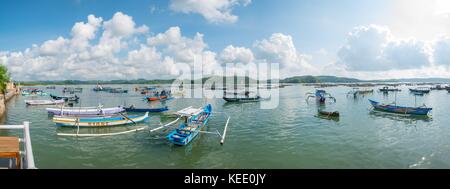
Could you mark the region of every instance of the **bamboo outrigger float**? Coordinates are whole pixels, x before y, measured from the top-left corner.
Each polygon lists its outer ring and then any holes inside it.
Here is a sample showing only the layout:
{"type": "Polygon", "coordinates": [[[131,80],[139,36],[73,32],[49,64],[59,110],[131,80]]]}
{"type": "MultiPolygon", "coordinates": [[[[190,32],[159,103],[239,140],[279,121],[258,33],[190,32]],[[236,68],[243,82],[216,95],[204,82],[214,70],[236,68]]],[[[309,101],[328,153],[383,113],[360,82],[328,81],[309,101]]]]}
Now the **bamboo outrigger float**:
{"type": "Polygon", "coordinates": [[[228,117],[222,135],[216,128],[216,132],[212,132],[202,131],[203,128],[205,128],[212,113],[212,106],[209,104],[202,108],[198,108],[188,107],[177,112],[178,118],[175,120],[167,124],[154,129],[150,130],[150,132],[154,132],[159,130],[165,128],[177,123],[181,119],[184,121],[177,127],[172,127],[174,130],[165,137],[174,144],[179,146],[183,146],[187,145],[198,136],[199,133],[213,134],[219,136],[221,140],[220,139],[220,144],[224,144],[225,139],[230,117],[228,117]]]}

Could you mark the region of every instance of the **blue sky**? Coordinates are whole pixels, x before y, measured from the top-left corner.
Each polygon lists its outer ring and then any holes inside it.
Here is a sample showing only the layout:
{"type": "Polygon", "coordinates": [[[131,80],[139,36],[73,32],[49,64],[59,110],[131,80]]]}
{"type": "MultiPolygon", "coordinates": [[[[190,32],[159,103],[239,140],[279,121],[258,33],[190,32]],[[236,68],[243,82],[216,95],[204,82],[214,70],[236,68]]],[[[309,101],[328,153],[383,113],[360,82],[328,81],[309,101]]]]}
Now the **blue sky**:
{"type": "Polygon", "coordinates": [[[198,32],[205,33],[205,39],[212,50],[219,50],[230,44],[245,46],[251,46],[254,41],[265,37],[276,32],[293,35],[295,44],[301,45],[300,50],[313,51],[323,48],[338,48],[343,42],[347,33],[355,26],[373,23],[381,16],[389,5],[389,1],[380,0],[376,1],[371,0],[365,1],[342,0],[338,3],[330,0],[310,0],[306,1],[292,0],[283,0],[282,4],[271,0],[255,0],[247,7],[237,7],[233,10],[234,14],[239,15],[239,20],[233,24],[210,24],[198,14],[180,14],[168,10],[168,1],[156,0],[135,0],[131,1],[121,0],[114,1],[104,0],[41,0],[37,1],[23,0],[3,0],[0,7],[0,50],[22,50],[34,43],[41,43],[49,39],[61,36],[68,36],[73,23],[85,20],[86,16],[90,14],[107,18],[119,11],[132,16],[136,23],[145,24],[150,27],[150,32],[155,33],[163,32],[171,26],[180,26],[186,35],[191,36],[198,32]],[[157,9],[152,12],[153,7],[157,9]]]}
{"type": "MultiPolygon", "coordinates": [[[[98,64],[114,66],[124,61],[128,67],[132,64],[134,70],[126,70],[138,78],[152,73],[156,77],[165,77],[170,74],[134,71],[150,61],[158,62],[164,65],[166,72],[174,72],[172,62],[189,61],[190,57],[181,57],[187,54],[208,56],[211,68],[218,66],[225,61],[278,61],[286,70],[281,74],[287,76],[308,74],[317,75],[329,74],[370,79],[388,77],[450,77],[449,65],[446,55],[450,43],[447,37],[450,33],[449,20],[450,4],[443,0],[395,0],[285,0],[281,1],[267,0],[217,0],[211,1],[193,0],[188,1],[172,0],[115,0],[37,0],[1,0],[0,6],[0,63],[10,66],[13,76],[23,79],[35,80],[44,76],[54,79],[78,77],[57,74],[39,75],[24,72],[20,67],[27,62],[34,68],[45,67],[47,73],[54,69],[62,73],[69,72],[64,64],[69,64],[80,73],[88,72],[83,66],[98,64]],[[101,19],[91,32],[95,33],[95,38],[88,38],[88,45],[81,49],[74,50],[75,37],[71,33],[77,22],[88,24],[88,14],[101,19]],[[106,29],[105,25],[106,21],[113,20],[118,12],[117,21],[122,17],[129,17],[135,28],[130,28],[130,33],[125,36],[105,36],[105,33],[120,29],[120,27],[106,29]],[[176,44],[168,42],[150,43],[150,39],[169,31],[178,33],[183,40],[176,44]],[[48,53],[49,48],[64,48],[67,52],[58,54],[48,53]],[[139,54],[147,55],[145,60],[136,58],[139,54]],[[138,32],[138,27],[144,26],[148,28],[138,32]],[[197,32],[204,35],[196,38],[197,32]],[[174,52],[183,49],[187,52],[174,52]],[[18,59],[15,53],[21,53],[18,59]]],[[[127,74],[114,74],[110,78],[123,78],[127,74]]],[[[94,75],[79,79],[95,79],[94,75]]],[[[123,65],[119,65],[116,70],[120,70],[123,65]]]]}

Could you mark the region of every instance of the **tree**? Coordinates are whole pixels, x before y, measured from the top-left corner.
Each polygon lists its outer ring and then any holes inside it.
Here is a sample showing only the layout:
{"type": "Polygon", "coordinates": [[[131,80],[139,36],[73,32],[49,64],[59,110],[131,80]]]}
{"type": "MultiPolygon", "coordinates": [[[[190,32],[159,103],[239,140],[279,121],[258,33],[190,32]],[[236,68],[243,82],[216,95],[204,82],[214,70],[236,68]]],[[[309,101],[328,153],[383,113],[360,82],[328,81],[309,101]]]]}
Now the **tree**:
{"type": "Polygon", "coordinates": [[[6,92],[6,87],[8,82],[10,82],[10,76],[9,76],[7,67],[4,65],[0,65],[0,92],[3,94],[7,93],[6,92]]]}

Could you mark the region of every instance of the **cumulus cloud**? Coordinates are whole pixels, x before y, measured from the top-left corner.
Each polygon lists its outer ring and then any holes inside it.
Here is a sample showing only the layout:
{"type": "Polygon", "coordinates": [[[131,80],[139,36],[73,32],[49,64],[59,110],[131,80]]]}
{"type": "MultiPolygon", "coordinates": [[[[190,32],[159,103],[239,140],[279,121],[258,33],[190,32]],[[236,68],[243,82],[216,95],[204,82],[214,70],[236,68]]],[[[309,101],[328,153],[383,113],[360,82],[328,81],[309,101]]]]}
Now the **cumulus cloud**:
{"type": "Polygon", "coordinates": [[[226,63],[249,63],[254,61],[254,57],[253,53],[250,49],[243,47],[235,47],[232,45],[228,45],[220,54],[220,60],[226,63]]]}
{"type": "Polygon", "coordinates": [[[192,66],[195,64],[199,64],[193,68],[196,69],[203,69],[203,72],[208,73],[212,73],[214,69],[220,67],[216,57],[216,53],[211,51],[207,50],[207,45],[203,39],[203,34],[197,33],[193,38],[182,36],[180,27],[170,27],[166,32],[158,34],[155,36],[147,39],[147,43],[162,49],[163,53],[171,57],[175,62],[180,63],[186,63],[192,66]],[[198,65],[202,65],[201,68],[198,65]]]}
{"type": "Polygon", "coordinates": [[[407,40],[403,39],[399,39],[392,35],[389,28],[375,25],[368,26],[362,26],[354,28],[348,35],[346,43],[340,48],[337,54],[339,59],[338,63],[345,66],[350,71],[378,71],[396,69],[408,69],[417,68],[423,66],[429,66],[431,53],[425,42],[412,39],[407,40]]]}
{"type": "Polygon", "coordinates": [[[58,37],[57,39],[46,41],[40,45],[35,45],[23,51],[15,52],[4,52],[0,53],[0,63],[6,65],[9,69],[13,78],[19,80],[48,80],[75,79],[102,79],[125,78],[128,76],[121,71],[126,71],[121,64],[120,58],[116,54],[127,47],[127,42],[131,36],[148,32],[148,26],[136,26],[131,16],[126,15],[118,11],[110,20],[103,22],[102,18],[90,14],[87,18],[87,22],[78,22],[73,25],[71,32],[71,38],[58,37]],[[93,45],[90,44],[96,39],[102,27],[103,28],[99,42],[93,45]]]}
{"type": "Polygon", "coordinates": [[[169,6],[172,11],[184,13],[197,13],[201,15],[208,21],[212,23],[233,23],[238,20],[238,16],[232,14],[232,11],[235,6],[246,6],[251,3],[251,0],[171,0],[169,6]]]}
{"type": "Polygon", "coordinates": [[[297,51],[295,46],[293,42],[292,36],[279,33],[274,33],[267,39],[260,40],[255,42],[254,45],[256,57],[257,59],[262,60],[269,63],[278,63],[281,70],[285,76],[306,73],[315,69],[308,63],[311,58],[309,55],[301,54],[297,51]]]}

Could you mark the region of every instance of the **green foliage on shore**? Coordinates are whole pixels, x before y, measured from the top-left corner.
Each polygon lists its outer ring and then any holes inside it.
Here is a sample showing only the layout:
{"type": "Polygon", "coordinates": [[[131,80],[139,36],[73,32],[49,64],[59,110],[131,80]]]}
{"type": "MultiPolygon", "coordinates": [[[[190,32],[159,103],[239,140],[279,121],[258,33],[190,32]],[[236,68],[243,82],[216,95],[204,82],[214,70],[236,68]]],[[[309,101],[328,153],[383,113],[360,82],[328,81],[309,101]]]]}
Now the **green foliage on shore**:
{"type": "Polygon", "coordinates": [[[10,75],[9,75],[7,67],[3,65],[0,65],[0,91],[3,95],[6,91],[6,86],[7,84],[10,80],[10,75]]]}

